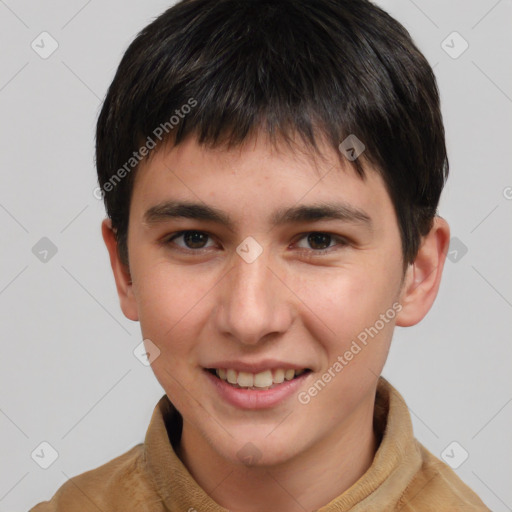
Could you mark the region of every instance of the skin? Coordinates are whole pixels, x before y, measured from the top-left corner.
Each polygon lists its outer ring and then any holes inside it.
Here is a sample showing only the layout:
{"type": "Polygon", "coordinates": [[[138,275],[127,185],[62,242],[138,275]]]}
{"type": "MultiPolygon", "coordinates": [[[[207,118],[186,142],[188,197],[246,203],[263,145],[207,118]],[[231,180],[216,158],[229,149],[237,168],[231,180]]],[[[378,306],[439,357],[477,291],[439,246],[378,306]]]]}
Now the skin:
{"type": "Polygon", "coordinates": [[[143,337],[152,341],[162,352],[151,364],[156,377],[184,420],[178,456],[202,488],[220,505],[232,511],[250,512],[315,510],[327,504],[358,480],[371,464],[379,444],[372,425],[376,383],[386,360],[395,325],[408,326],[418,323],[427,313],[437,295],[450,236],[448,223],[436,216],[432,230],[423,239],[416,259],[403,274],[400,235],[394,208],[379,173],[366,165],[367,180],[362,181],[348,165],[342,168],[333,149],[321,144],[323,159],[281,146],[276,151],[262,134],[234,150],[202,148],[192,136],[177,147],[157,149],[138,169],[131,203],[128,236],[129,269],[120,262],[110,220],[103,220],[102,233],[109,252],[123,314],[129,319],[140,322],[143,337]],[[400,302],[402,309],[308,404],[300,403],[295,394],[272,408],[260,410],[241,410],[222,400],[202,369],[221,359],[257,360],[274,358],[312,369],[300,390],[305,391],[349,349],[353,340],[395,304],[400,302]],[[339,199],[366,212],[372,220],[371,230],[360,223],[328,220],[271,227],[268,215],[278,208],[339,199]],[[225,211],[239,224],[232,230],[209,221],[179,218],[155,224],[144,223],[145,211],[168,198],[201,202],[225,211]],[[249,264],[237,254],[236,247],[249,235],[264,249],[261,255],[249,264]],[[170,236],[184,229],[209,234],[199,244],[187,246],[184,236],[169,242],[170,236]],[[259,451],[259,459],[244,464],[236,454],[250,441],[259,451]],[[331,238],[308,241],[308,233],[327,233],[331,238]],[[313,254],[326,247],[331,250],[324,255],[313,254]],[[337,236],[348,240],[343,245],[337,236]]]}

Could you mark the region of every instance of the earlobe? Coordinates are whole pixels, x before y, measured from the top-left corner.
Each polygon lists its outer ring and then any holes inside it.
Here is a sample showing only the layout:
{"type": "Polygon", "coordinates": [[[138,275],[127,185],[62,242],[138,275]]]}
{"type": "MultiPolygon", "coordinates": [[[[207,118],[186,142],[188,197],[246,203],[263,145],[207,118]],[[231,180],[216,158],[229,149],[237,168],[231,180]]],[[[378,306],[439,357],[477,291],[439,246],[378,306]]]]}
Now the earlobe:
{"type": "Polygon", "coordinates": [[[430,309],[438,293],[450,238],[450,229],[448,224],[443,218],[435,216],[432,228],[428,234],[423,237],[416,258],[407,270],[400,297],[402,309],[397,316],[396,325],[404,327],[415,325],[423,319],[430,309]]]}
{"type": "Polygon", "coordinates": [[[121,260],[118,249],[118,245],[115,234],[112,228],[111,219],[104,219],[101,226],[103,239],[109,253],[110,261],[122,310],[124,315],[129,319],[134,321],[138,321],[138,312],[137,305],[133,291],[132,281],[129,269],[121,260]]]}

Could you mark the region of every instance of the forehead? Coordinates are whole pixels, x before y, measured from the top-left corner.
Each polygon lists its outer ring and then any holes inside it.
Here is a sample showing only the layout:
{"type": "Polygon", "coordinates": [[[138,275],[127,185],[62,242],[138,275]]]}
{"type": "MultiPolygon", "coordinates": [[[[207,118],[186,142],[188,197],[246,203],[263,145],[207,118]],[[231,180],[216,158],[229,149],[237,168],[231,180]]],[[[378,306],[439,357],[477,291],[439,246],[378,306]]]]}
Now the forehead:
{"type": "Polygon", "coordinates": [[[393,210],[385,185],[379,173],[369,165],[364,165],[365,179],[360,177],[350,163],[343,159],[338,152],[321,140],[319,144],[319,152],[308,150],[295,139],[291,148],[284,143],[272,144],[266,136],[256,136],[233,148],[220,147],[212,148],[199,144],[194,137],[189,137],[177,146],[166,145],[154,150],[149,159],[142,162],[137,170],[132,197],[132,208],[138,216],[147,216],[148,210],[169,201],[195,203],[201,203],[207,208],[201,213],[196,207],[196,213],[220,222],[233,228],[240,217],[258,216],[273,224],[294,216],[299,220],[315,214],[311,212],[298,211],[299,205],[330,205],[332,212],[362,220],[366,217],[385,215],[393,210]],[[294,212],[289,211],[292,205],[296,206],[294,212]]]}

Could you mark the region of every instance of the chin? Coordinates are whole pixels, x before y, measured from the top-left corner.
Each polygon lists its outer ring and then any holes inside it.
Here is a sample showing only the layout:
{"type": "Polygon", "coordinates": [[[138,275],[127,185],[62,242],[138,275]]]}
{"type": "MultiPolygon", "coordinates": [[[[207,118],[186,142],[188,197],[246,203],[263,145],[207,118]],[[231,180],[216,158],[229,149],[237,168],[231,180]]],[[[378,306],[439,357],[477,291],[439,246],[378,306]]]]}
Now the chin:
{"type": "Polygon", "coordinates": [[[229,446],[226,447],[228,451],[225,457],[231,459],[233,463],[249,467],[262,467],[275,466],[286,462],[298,454],[298,446],[291,438],[284,435],[270,439],[266,434],[262,435],[261,432],[253,436],[249,436],[232,441],[229,446]]]}

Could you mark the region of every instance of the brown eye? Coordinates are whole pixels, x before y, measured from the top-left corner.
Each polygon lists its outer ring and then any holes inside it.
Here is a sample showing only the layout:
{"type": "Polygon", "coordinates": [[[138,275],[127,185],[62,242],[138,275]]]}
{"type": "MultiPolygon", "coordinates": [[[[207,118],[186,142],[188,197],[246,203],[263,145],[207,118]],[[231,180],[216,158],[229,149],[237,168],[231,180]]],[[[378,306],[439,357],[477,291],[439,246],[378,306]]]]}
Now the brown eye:
{"type": "Polygon", "coordinates": [[[319,232],[311,232],[303,235],[299,241],[306,240],[307,246],[302,245],[297,245],[301,253],[310,256],[318,256],[338,250],[349,245],[349,242],[343,237],[327,233],[319,232]]]}
{"type": "Polygon", "coordinates": [[[183,238],[185,243],[187,247],[195,249],[202,248],[208,237],[208,235],[200,232],[192,231],[188,231],[183,234],[183,238]]]}
{"type": "Polygon", "coordinates": [[[324,249],[328,247],[330,243],[332,237],[330,235],[322,233],[310,233],[307,238],[308,242],[313,249],[324,249]]]}
{"type": "Polygon", "coordinates": [[[175,243],[180,249],[193,251],[196,250],[200,250],[208,247],[205,245],[210,237],[208,234],[200,231],[188,230],[190,231],[184,231],[177,233],[169,238],[166,243],[168,244],[175,243]],[[175,240],[179,239],[183,238],[184,245],[175,242],[175,240]]]}

